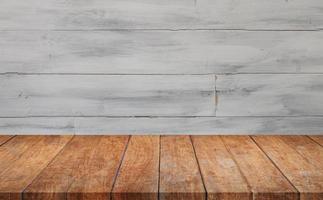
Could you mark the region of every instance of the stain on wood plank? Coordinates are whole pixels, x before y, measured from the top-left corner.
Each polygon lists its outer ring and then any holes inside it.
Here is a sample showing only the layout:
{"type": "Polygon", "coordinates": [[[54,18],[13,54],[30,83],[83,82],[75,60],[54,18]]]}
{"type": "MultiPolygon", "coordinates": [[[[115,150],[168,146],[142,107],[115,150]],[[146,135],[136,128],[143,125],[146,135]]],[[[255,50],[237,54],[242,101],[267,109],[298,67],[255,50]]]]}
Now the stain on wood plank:
{"type": "Polygon", "coordinates": [[[0,23],[0,29],[7,29],[11,30],[22,29],[41,29],[45,30],[52,29],[84,29],[88,30],[99,29],[176,29],[208,28],[223,29],[286,29],[290,30],[301,29],[317,29],[322,28],[322,20],[323,16],[322,12],[323,6],[320,0],[309,0],[305,2],[301,0],[285,1],[271,1],[261,0],[257,1],[247,0],[242,3],[237,3],[233,0],[223,1],[202,0],[196,1],[175,0],[153,1],[137,0],[133,1],[129,0],[116,1],[110,0],[97,0],[89,2],[76,2],[48,0],[40,2],[32,0],[28,3],[17,0],[3,0],[1,8],[0,23]],[[33,7],[37,3],[37,8],[33,7]]]}
{"type": "Polygon", "coordinates": [[[7,143],[1,147],[0,152],[0,159],[5,161],[5,166],[1,165],[2,169],[0,173],[0,199],[21,199],[23,191],[51,161],[67,143],[67,142],[71,140],[72,136],[29,136],[25,137],[21,136],[17,136],[12,140],[7,143]]]}
{"type": "Polygon", "coordinates": [[[202,180],[197,161],[195,157],[193,148],[189,136],[162,136],[161,139],[160,169],[160,187],[159,191],[161,200],[174,200],[178,199],[197,200],[202,200],[206,199],[206,192],[204,188],[202,180]]]}
{"type": "Polygon", "coordinates": [[[2,54],[0,60],[1,67],[0,72],[39,73],[75,73],[98,74],[102,73],[115,74],[179,74],[246,73],[323,73],[322,63],[323,59],[320,53],[323,49],[321,42],[323,38],[323,33],[314,31],[225,31],[154,31],[56,31],[52,32],[38,31],[6,31],[0,32],[2,54]]]}
{"type": "Polygon", "coordinates": [[[74,138],[43,172],[39,175],[35,181],[28,187],[24,193],[27,199],[87,199],[109,199],[113,183],[125,149],[128,140],[128,136],[120,136],[116,137],[112,136],[75,136],[74,138]]]}
{"type": "Polygon", "coordinates": [[[0,90],[1,95],[0,100],[1,105],[0,110],[1,116],[110,116],[170,116],[215,115],[214,94],[214,77],[210,75],[202,76],[198,75],[180,76],[168,76],[158,75],[154,76],[134,75],[125,76],[113,75],[95,75],[97,76],[67,75],[63,76],[57,75],[53,76],[49,75],[29,75],[25,76],[9,76],[0,80],[0,85],[10,85],[10,87],[1,87],[0,90]]]}
{"type": "Polygon", "coordinates": [[[239,167],[250,187],[253,194],[253,199],[258,200],[272,200],[283,199],[298,200],[298,193],[296,190],[283,175],[258,147],[248,136],[221,136],[226,146],[239,167]]]}
{"type": "Polygon", "coordinates": [[[160,136],[132,136],[131,138],[125,155],[114,186],[112,196],[114,200],[124,200],[128,199],[137,200],[149,200],[158,199],[159,171],[159,160],[160,140],[160,136]]]}
{"type": "Polygon", "coordinates": [[[207,199],[212,200],[252,200],[252,194],[249,188],[248,184],[243,176],[240,171],[239,168],[227,150],[220,136],[192,136],[193,145],[195,149],[197,158],[201,171],[203,179],[207,192],[207,199]]]}
{"type": "Polygon", "coordinates": [[[310,158],[304,158],[304,149],[302,155],[294,148],[282,140],[281,138],[273,136],[255,136],[253,137],[258,144],[266,153],[270,158],[279,168],[284,174],[292,183],[297,189],[300,193],[300,200],[319,200],[323,198],[323,172],[321,167],[319,168],[309,161],[310,158]]]}

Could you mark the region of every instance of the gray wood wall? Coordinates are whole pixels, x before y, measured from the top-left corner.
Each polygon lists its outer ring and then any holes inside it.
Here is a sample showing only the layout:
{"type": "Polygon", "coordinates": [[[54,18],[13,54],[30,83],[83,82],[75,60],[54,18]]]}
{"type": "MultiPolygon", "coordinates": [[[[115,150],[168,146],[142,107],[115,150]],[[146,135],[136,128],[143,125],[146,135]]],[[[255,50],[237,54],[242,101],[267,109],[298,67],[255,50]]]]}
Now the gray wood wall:
{"type": "Polygon", "coordinates": [[[27,0],[1,0],[0,13],[0,132],[22,134],[56,133],[79,134],[122,134],[126,133],[203,134],[323,134],[323,0],[317,0],[164,0],[27,0]]]}

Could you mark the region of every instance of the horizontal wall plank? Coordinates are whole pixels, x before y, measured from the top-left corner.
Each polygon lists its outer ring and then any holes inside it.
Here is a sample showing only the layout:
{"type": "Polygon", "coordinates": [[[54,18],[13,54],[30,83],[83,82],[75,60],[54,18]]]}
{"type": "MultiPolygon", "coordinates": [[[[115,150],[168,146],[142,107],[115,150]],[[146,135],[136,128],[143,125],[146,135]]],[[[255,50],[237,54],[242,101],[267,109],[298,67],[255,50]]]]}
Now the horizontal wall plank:
{"type": "Polygon", "coordinates": [[[211,75],[167,76],[142,76],[138,75],[132,76],[120,76],[116,75],[102,76],[78,76],[43,75],[12,76],[11,75],[1,77],[0,82],[0,114],[1,117],[30,116],[174,116],[215,115],[215,93],[214,89],[215,85],[215,77],[211,75]]]}
{"type": "Polygon", "coordinates": [[[218,76],[216,81],[218,109],[217,110],[217,116],[323,116],[323,105],[322,101],[323,95],[323,75],[243,75],[230,75],[218,76]]]}
{"type": "Polygon", "coordinates": [[[78,74],[82,73],[107,74],[184,74],[237,73],[323,73],[323,58],[321,54],[323,50],[323,31],[291,31],[283,32],[271,31],[267,32],[259,31],[252,32],[248,31],[53,31],[25,31],[21,32],[11,31],[0,31],[0,47],[1,51],[0,64],[0,73],[71,73],[78,74]]]}
{"type": "Polygon", "coordinates": [[[8,133],[21,134],[110,134],[188,134],[246,134],[318,134],[323,134],[323,117],[204,117],[182,118],[173,117],[169,118],[151,118],[147,117],[135,118],[129,118],[85,117],[61,117],[51,118],[45,117],[37,118],[32,117],[30,118],[0,118],[0,132],[4,134],[8,133]]]}
{"type": "Polygon", "coordinates": [[[107,29],[156,28],[160,29],[195,28],[246,28],[250,29],[254,28],[259,29],[312,29],[323,28],[323,4],[321,0],[310,0],[306,1],[300,0],[286,1],[246,0],[242,2],[237,2],[234,0],[221,1],[205,0],[164,0],[160,1],[136,0],[108,0],[78,1],[52,0],[41,1],[33,0],[26,2],[16,0],[1,0],[0,25],[0,29],[107,29]]]}

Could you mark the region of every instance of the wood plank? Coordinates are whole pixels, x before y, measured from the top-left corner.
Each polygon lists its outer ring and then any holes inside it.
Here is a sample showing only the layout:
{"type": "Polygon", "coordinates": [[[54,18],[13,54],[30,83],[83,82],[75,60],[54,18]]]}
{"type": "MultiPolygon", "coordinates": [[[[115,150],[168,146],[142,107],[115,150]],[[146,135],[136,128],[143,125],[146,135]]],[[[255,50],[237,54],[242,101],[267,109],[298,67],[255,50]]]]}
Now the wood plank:
{"type": "Polygon", "coordinates": [[[247,200],[252,199],[252,195],[247,182],[246,182],[237,165],[226,148],[220,136],[193,136],[192,138],[194,149],[195,147],[196,155],[200,168],[203,179],[207,192],[207,199],[212,200],[247,200]]]}
{"type": "Polygon", "coordinates": [[[192,28],[241,29],[287,29],[291,30],[298,29],[315,29],[322,28],[322,20],[323,16],[322,12],[323,6],[321,0],[309,0],[305,2],[301,0],[285,1],[271,1],[261,0],[255,1],[249,0],[239,3],[233,0],[222,1],[202,0],[196,1],[174,0],[153,1],[141,0],[123,0],[119,1],[107,0],[94,0],[90,2],[77,2],[48,0],[40,2],[36,0],[31,0],[27,2],[23,2],[18,0],[3,0],[2,2],[0,19],[1,29],[7,29],[11,30],[20,29],[44,29],[42,30],[55,29],[135,29],[147,28],[156,29],[188,29],[192,28]],[[32,7],[35,3],[38,7],[32,7]]]}
{"type": "Polygon", "coordinates": [[[253,137],[258,144],[266,153],[271,159],[280,169],[284,174],[292,183],[297,189],[300,193],[300,200],[318,200],[323,198],[323,172],[322,168],[318,168],[311,163],[294,149],[278,137],[264,136],[255,136],[253,137]]]}
{"type": "Polygon", "coordinates": [[[131,138],[125,155],[114,186],[112,195],[112,199],[117,200],[127,200],[125,199],[139,200],[158,199],[159,163],[160,136],[132,136],[131,138]]]}
{"type": "Polygon", "coordinates": [[[115,177],[122,158],[122,156],[128,140],[128,136],[75,136],[73,139],[55,159],[37,178],[26,190],[24,193],[24,197],[28,199],[109,199],[115,177]]]}
{"type": "Polygon", "coordinates": [[[0,160],[4,160],[6,164],[1,164],[0,181],[0,199],[21,199],[23,191],[52,160],[67,143],[73,136],[29,136],[25,137],[21,136],[17,136],[7,143],[1,147],[0,152],[0,160]]]}
{"type": "Polygon", "coordinates": [[[318,135],[314,136],[308,136],[311,138],[315,141],[322,146],[323,146],[323,136],[321,135],[318,135]]]}
{"type": "Polygon", "coordinates": [[[68,133],[87,134],[108,134],[107,129],[110,133],[117,134],[149,134],[153,133],[168,134],[212,134],[216,133],[221,134],[234,134],[238,135],[255,134],[264,134],[273,135],[280,134],[284,135],[289,134],[296,134],[301,135],[305,133],[312,134],[321,134],[323,127],[323,117],[159,117],[155,118],[149,117],[142,117],[138,118],[130,117],[45,117],[23,117],[21,118],[1,118],[0,123],[0,132],[25,134],[29,133],[64,134],[68,133]]]}
{"type": "Polygon", "coordinates": [[[0,31],[0,48],[2,49],[0,61],[0,73],[12,72],[17,73],[71,73],[78,74],[83,73],[98,74],[102,73],[115,74],[190,74],[233,73],[323,73],[321,65],[323,59],[320,53],[323,49],[323,32],[319,31],[187,31],[141,31],[56,31],[52,32],[42,31],[0,31]]]}
{"type": "Polygon", "coordinates": [[[206,198],[206,195],[198,165],[195,157],[193,148],[189,136],[162,136],[161,139],[160,169],[160,177],[159,196],[161,200],[183,199],[192,200],[201,200],[206,198]]]}
{"type": "Polygon", "coordinates": [[[315,142],[308,137],[306,136],[277,136],[278,138],[282,140],[287,144],[294,149],[307,160],[318,168],[323,170],[323,148],[315,142]]]}
{"type": "Polygon", "coordinates": [[[264,200],[293,199],[298,200],[298,193],[279,170],[274,165],[258,147],[248,136],[222,136],[223,140],[229,151],[238,165],[240,169],[247,181],[250,187],[253,194],[253,199],[258,200],[264,200]]]}
{"type": "Polygon", "coordinates": [[[0,146],[5,143],[9,140],[15,136],[11,135],[0,135],[0,146]]]}
{"type": "Polygon", "coordinates": [[[123,76],[115,75],[91,75],[87,76],[77,75],[30,75],[25,76],[7,76],[0,80],[0,85],[10,85],[10,87],[0,87],[0,100],[0,116],[164,116],[215,115],[215,110],[214,97],[215,93],[214,88],[214,75],[167,76],[161,75],[152,76],[136,75],[123,76]]]}
{"type": "Polygon", "coordinates": [[[321,105],[321,101],[323,97],[323,75],[302,75],[272,74],[263,75],[255,74],[241,75],[221,75],[217,77],[216,85],[218,92],[217,116],[313,116],[323,114],[323,108],[321,105]]]}

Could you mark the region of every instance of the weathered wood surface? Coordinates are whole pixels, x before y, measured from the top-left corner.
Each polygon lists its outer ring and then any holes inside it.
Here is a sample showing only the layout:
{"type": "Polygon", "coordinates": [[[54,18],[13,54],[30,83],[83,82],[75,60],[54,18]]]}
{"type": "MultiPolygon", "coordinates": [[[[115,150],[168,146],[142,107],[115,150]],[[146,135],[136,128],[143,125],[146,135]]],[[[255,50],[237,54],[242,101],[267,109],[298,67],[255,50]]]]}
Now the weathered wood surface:
{"type": "Polygon", "coordinates": [[[81,76],[37,75],[17,76],[8,76],[0,80],[0,94],[0,112],[1,117],[13,116],[155,116],[168,116],[215,115],[215,106],[214,102],[215,96],[214,85],[215,79],[213,75],[165,76],[121,76],[115,75],[103,76],[81,76]]]}
{"type": "Polygon", "coordinates": [[[119,168],[128,140],[128,136],[120,136],[116,137],[112,136],[79,136],[74,138],[43,172],[42,172],[24,192],[24,197],[27,199],[67,199],[71,200],[75,199],[96,199],[100,200],[109,199],[112,191],[113,184],[116,178],[118,168],[119,168]]]}
{"type": "Polygon", "coordinates": [[[318,200],[323,199],[323,172],[322,163],[319,167],[317,162],[312,159],[318,159],[322,157],[321,155],[316,158],[306,156],[304,158],[304,153],[309,151],[313,151],[313,155],[318,153],[318,148],[321,148],[319,154],[323,154],[322,153],[322,147],[317,144],[310,145],[310,146],[317,145],[316,149],[310,148],[307,144],[306,146],[302,145],[302,149],[298,149],[294,142],[289,142],[288,138],[285,139],[285,141],[278,137],[272,136],[255,136],[254,139],[276,165],[293,184],[297,189],[300,193],[300,200],[318,200]]]}
{"type": "Polygon", "coordinates": [[[24,190],[51,161],[70,140],[73,136],[17,136],[7,143],[0,148],[0,184],[0,199],[4,199],[17,200],[21,199],[22,193],[24,190]]]}
{"type": "MultiPolygon", "coordinates": [[[[236,163],[238,164],[239,168],[243,174],[253,194],[253,199],[256,200],[272,200],[283,199],[298,200],[298,192],[284,176],[258,147],[249,136],[222,136],[224,142],[236,163]]],[[[286,155],[281,152],[280,151],[281,155],[286,155]]]]}
{"type": "Polygon", "coordinates": [[[24,117],[20,118],[0,118],[0,129],[2,133],[23,134],[57,134],[61,133],[66,134],[120,134],[155,134],[159,133],[166,134],[220,134],[280,134],[311,134],[322,135],[322,117],[138,117],[131,117],[53,117],[24,117]]]}
{"type": "Polygon", "coordinates": [[[223,75],[217,76],[216,84],[217,94],[217,116],[322,116],[323,112],[322,100],[323,96],[323,75],[276,75],[278,74],[272,75],[238,74],[240,75],[223,75]]]}
{"type": "Polygon", "coordinates": [[[138,29],[142,28],[155,29],[208,28],[251,29],[316,29],[323,28],[323,16],[322,12],[323,6],[322,1],[318,0],[311,0],[305,1],[301,0],[285,1],[248,0],[241,2],[237,2],[233,0],[224,1],[202,0],[193,1],[179,0],[164,0],[160,1],[134,0],[122,0],[118,1],[110,0],[79,1],[51,0],[42,1],[32,0],[23,2],[18,0],[2,0],[1,4],[0,25],[0,29],[10,30],[15,29],[109,29],[138,29]]]}
{"type": "Polygon", "coordinates": [[[251,191],[243,175],[240,171],[239,167],[228,151],[222,140],[220,136],[194,136],[192,138],[193,146],[195,147],[196,155],[201,171],[201,172],[207,193],[207,200],[248,200],[252,199],[251,191]]]}
{"type": "Polygon", "coordinates": [[[0,199],[6,200],[35,199],[68,200],[79,199],[88,200],[124,199],[148,200],[159,199],[230,200],[321,200],[323,196],[322,146],[306,136],[199,136],[132,136],[130,142],[128,136],[16,136],[0,147],[0,199]]]}
{"type": "Polygon", "coordinates": [[[193,147],[189,136],[161,136],[160,163],[160,169],[159,200],[175,200],[179,199],[194,200],[205,200],[206,196],[206,192],[204,187],[198,164],[196,159],[193,147]]]}
{"type": "Polygon", "coordinates": [[[275,31],[152,31],[57,31],[53,32],[39,31],[24,31],[20,32],[2,31],[0,35],[1,41],[0,73],[14,72],[25,73],[51,73],[98,74],[102,73],[109,74],[190,74],[231,73],[323,73],[321,52],[323,51],[323,31],[313,31],[309,32],[303,31],[298,32],[288,31],[279,32],[275,31]]]}
{"type": "Polygon", "coordinates": [[[114,186],[112,195],[112,199],[117,200],[143,200],[147,199],[152,200],[158,200],[159,174],[159,162],[160,140],[160,136],[131,136],[131,138],[120,169],[114,186]]]}

